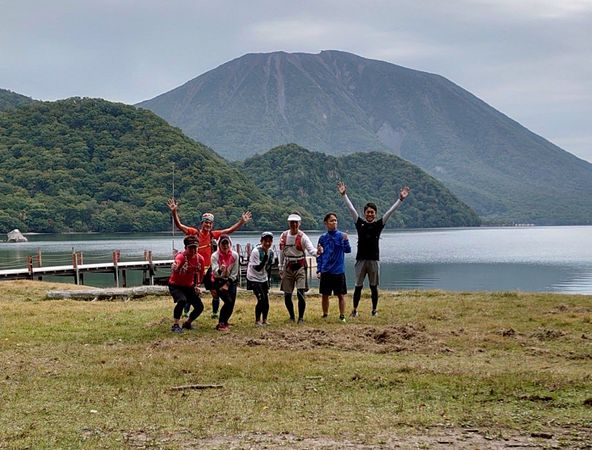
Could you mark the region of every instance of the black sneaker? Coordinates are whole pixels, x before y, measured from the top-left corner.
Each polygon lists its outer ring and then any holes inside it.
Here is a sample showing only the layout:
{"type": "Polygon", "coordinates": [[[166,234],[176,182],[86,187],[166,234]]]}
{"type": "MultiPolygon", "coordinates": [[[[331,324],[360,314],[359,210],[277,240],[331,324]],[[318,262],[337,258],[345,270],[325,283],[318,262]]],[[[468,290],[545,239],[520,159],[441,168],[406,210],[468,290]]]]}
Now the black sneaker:
{"type": "Polygon", "coordinates": [[[355,318],[359,317],[358,316],[358,312],[355,308],[354,311],[353,309],[350,315],[350,317],[355,318]]]}
{"type": "Polygon", "coordinates": [[[378,315],[378,311],[376,310],[372,310],[371,314],[372,316],[376,316],[378,315]]]}
{"type": "Polygon", "coordinates": [[[299,324],[304,324],[304,320],[303,318],[299,318],[297,322],[299,324]]]}
{"type": "Polygon", "coordinates": [[[193,329],[192,324],[191,322],[187,321],[185,321],[182,326],[183,329],[191,330],[193,329]]]}
{"type": "Polygon", "coordinates": [[[327,319],[328,318],[328,314],[323,314],[321,318],[323,319],[327,319]]]}
{"type": "Polygon", "coordinates": [[[183,329],[178,325],[180,324],[173,324],[171,328],[171,332],[178,333],[182,333],[183,331],[183,329]]]}
{"type": "Polygon", "coordinates": [[[339,319],[341,323],[346,323],[346,320],[345,315],[341,315],[340,314],[339,319]]]}

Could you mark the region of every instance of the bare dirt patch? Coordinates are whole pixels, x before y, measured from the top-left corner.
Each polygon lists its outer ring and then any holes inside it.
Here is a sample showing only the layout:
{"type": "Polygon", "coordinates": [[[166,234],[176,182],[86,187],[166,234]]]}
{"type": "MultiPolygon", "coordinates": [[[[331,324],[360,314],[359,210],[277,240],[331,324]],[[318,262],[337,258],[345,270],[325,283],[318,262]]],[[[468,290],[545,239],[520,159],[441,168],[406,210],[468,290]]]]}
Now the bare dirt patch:
{"type": "Polygon", "coordinates": [[[127,445],[133,448],[156,448],[165,445],[172,448],[213,450],[221,448],[230,449],[342,449],[364,450],[371,449],[432,449],[436,450],[451,449],[515,449],[552,448],[591,449],[586,430],[557,429],[533,433],[521,433],[517,431],[493,432],[468,428],[432,428],[423,430],[401,430],[397,432],[383,433],[379,436],[373,436],[370,441],[364,436],[348,438],[314,437],[300,437],[290,433],[275,434],[262,432],[254,432],[204,438],[196,438],[187,433],[171,433],[159,436],[146,430],[124,433],[124,438],[127,445]]]}
{"type": "Polygon", "coordinates": [[[227,341],[234,341],[237,345],[256,346],[262,346],[275,349],[306,350],[318,348],[330,348],[343,351],[357,351],[375,353],[417,352],[425,353],[450,352],[449,348],[435,336],[427,332],[425,326],[421,324],[405,324],[403,325],[343,327],[339,329],[319,329],[297,326],[279,329],[263,330],[259,336],[246,336],[230,333],[220,337],[227,341]]]}

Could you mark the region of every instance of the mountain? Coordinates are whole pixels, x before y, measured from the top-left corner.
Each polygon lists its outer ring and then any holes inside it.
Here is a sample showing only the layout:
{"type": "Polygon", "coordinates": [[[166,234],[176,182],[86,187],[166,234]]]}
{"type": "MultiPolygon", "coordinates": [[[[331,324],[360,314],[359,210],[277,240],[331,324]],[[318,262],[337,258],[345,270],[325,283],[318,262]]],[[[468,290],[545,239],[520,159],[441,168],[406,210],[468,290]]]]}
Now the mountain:
{"type": "Polygon", "coordinates": [[[299,211],[305,210],[318,220],[317,227],[322,227],[322,219],[327,212],[333,211],[338,213],[342,228],[351,224],[351,216],[337,190],[337,181],[344,181],[348,187],[348,195],[360,213],[367,202],[372,201],[377,204],[380,217],[394,203],[402,186],[409,185],[413,192],[386,225],[391,228],[480,226],[480,220],[476,213],[458,199],[439,182],[415,166],[396,156],[378,152],[353,154],[340,157],[335,157],[317,152],[312,152],[292,144],[275,148],[263,154],[251,157],[240,165],[263,192],[299,211]],[[377,177],[377,168],[382,169],[377,177]]]}
{"type": "Polygon", "coordinates": [[[226,158],[237,160],[244,159],[278,145],[294,142],[307,148],[336,156],[358,152],[381,151],[397,155],[415,164],[445,184],[453,193],[470,206],[488,223],[592,224],[592,165],[572,155],[530,131],[444,77],[338,51],[324,51],[319,54],[290,53],[249,54],[229,62],[196,78],[173,90],[137,105],[153,111],[194,138],[204,142],[226,158]]]}
{"type": "Polygon", "coordinates": [[[37,102],[0,114],[0,229],[4,233],[14,228],[37,232],[92,231],[112,232],[123,231],[153,231],[170,229],[171,219],[165,201],[172,195],[173,163],[175,171],[175,193],[180,205],[181,220],[188,225],[198,224],[199,215],[206,211],[214,212],[218,227],[234,224],[244,210],[251,209],[255,220],[250,226],[260,228],[283,225],[288,209],[261,192],[246,176],[208,148],[190,139],[151,112],[126,105],[94,99],[73,98],[56,102],[37,102]]]}
{"type": "Polygon", "coordinates": [[[434,180],[412,165],[393,156],[376,154],[372,163],[363,155],[364,162],[347,162],[292,146],[272,151],[242,168],[228,162],[205,146],[187,137],[150,111],[97,99],[73,98],[55,102],[35,102],[0,114],[0,233],[16,228],[26,232],[97,231],[104,232],[169,230],[171,222],[166,200],[174,193],[180,204],[181,220],[188,225],[196,225],[202,212],[214,212],[218,228],[234,224],[243,211],[252,210],[253,220],[245,229],[285,229],[287,215],[297,206],[302,215],[304,228],[321,228],[323,214],[340,200],[334,188],[338,169],[353,185],[352,198],[357,199],[371,190],[374,198],[381,206],[391,202],[396,188],[393,183],[373,180],[368,182],[344,175],[355,167],[359,176],[376,165],[396,165],[388,176],[401,182],[419,186],[405,205],[405,212],[392,222],[398,226],[411,227],[474,225],[474,217],[434,180]],[[260,182],[261,177],[276,177],[275,172],[281,173],[282,182],[302,190],[302,197],[260,182]],[[293,165],[296,158],[301,166],[296,170],[293,165]],[[264,161],[270,169],[263,173],[264,161]]]}
{"type": "Polygon", "coordinates": [[[0,112],[10,110],[34,102],[32,98],[4,89],[0,88],[0,112]]]}

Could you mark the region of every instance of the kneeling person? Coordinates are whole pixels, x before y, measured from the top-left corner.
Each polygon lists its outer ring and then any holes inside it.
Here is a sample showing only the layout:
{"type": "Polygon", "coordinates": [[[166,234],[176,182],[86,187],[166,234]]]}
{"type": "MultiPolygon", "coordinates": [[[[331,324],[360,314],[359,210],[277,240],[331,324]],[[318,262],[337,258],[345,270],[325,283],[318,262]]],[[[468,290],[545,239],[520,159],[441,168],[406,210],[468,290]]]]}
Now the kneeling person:
{"type": "Polygon", "coordinates": [[[200,297],[200,290],[199,286],[202,282],[204,271],[204,258],[197,253],[198,245],[198,239],[194,236],[187,236],[184,240],[185,250],[177,254],[172,265],[172,272],[168,281],[169,289],[175,303],[174,312],[173,310],[174,322],[171,331],[179,333],[186,329],[192,329],[192,323],[202,312],[204,307],[200,297]],[[183,323],[182,328],[179,323],[183,310],[186,305],[190,305],[194,308],[189,315],[188,319],[183,323]]]}

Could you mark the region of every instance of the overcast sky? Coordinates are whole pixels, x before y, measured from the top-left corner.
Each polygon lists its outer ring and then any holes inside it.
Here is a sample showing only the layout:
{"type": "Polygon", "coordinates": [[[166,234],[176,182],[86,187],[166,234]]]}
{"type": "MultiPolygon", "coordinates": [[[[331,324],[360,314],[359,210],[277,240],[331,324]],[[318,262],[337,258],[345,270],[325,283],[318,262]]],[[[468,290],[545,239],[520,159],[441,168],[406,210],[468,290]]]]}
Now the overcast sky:
{"type": "Polygon", "coordinates": [[[0,87],[38,99],[53,100],[74,96],[96,97],[133,104],[168,91],[228,61],[249,53],[279,51],[317,53],[322,50],[341,50],[444,76],[530,129],[575,155],[592,162],[592,0],[359,0],[209,0],[0,0],[0,87]]]}

